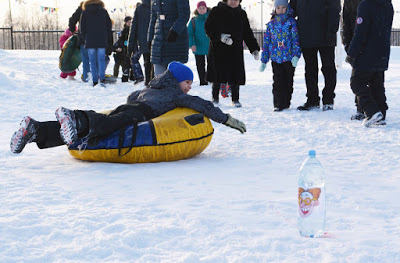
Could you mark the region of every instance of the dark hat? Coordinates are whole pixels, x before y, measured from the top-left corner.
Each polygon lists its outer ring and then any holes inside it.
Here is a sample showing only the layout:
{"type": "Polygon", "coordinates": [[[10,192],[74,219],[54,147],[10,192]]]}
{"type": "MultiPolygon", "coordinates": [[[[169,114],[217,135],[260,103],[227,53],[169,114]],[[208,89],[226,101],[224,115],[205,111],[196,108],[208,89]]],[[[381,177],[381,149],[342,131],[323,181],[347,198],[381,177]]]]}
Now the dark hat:
{"type": "MultiPolygon", "coordinates": [[[[223,0],[223,2],[227,3],[227,0],[223,0]]],[[[243,1],[241,0],[238,2],[241,3],[243,1]]]]}
{"type": "Polygon", "coordinates": [[[167,69],[172,72],[172,74],[177,81],[180,82],[187,80],[189,80],[193,81],[193,73],[191,69],[187,66],[181,63],[181,62],[174,61],[170,63],[169,64],[167,69]]]}
{"type": "Polygon", "coordinates": [[[124,22],[127,22],[133,19],[132,18],[131,16],[127,16],[124,18],[124,22]]]}

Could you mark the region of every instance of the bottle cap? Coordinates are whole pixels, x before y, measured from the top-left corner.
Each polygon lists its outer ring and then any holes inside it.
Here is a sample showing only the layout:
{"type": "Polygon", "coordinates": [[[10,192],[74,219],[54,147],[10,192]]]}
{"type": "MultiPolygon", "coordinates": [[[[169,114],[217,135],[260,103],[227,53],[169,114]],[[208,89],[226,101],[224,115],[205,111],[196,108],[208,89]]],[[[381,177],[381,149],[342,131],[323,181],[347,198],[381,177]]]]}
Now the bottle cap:
{"type": "Polygon", "coordinates": [[[314,157],[316,156],[316,151],[314,150],[310,150],[309,152],[309,156],[314,157]]]}

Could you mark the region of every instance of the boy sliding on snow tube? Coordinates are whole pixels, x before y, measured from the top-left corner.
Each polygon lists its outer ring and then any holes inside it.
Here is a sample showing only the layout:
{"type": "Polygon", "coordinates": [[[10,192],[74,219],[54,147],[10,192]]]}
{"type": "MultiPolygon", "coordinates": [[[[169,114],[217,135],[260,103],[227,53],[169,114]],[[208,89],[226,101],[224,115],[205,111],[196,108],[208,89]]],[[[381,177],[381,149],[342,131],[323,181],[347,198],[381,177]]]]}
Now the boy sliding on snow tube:
{"type": "Polygon", "coordinates": [[[183,107],[190,108],[202,113],[209,118],[217,122],[238,130],[242,133],[246,132],[246,128],[244,123],[222,112],[218,107],[214,107],[213,103],[196,96],[186,94],[190,91],[193,80],[193,73],[190,68],[179,62],[171,62],[165,72],[154,79],[149,83],[149,86],[141,90],[135,91],[128,96],[127,103],[119,106],[107,115],[91,111],[75,110],[71,110],[61,107],[57,109],[55,113],[57,121],[39,122],[28,116],[24,117],[20,124],[20,128],[13,134],[10,144],[10,148],[13,153],[20,153],[24,148],[27,143],[36,142],[37,146],[41,149],[59,146],[64,144],[71,145],[76,142],[79,138],[87,138],[90,145],[94,144],[98,139],[103,138],[124,127],[135,123],[150,120],[178,107],[183,107]]]}

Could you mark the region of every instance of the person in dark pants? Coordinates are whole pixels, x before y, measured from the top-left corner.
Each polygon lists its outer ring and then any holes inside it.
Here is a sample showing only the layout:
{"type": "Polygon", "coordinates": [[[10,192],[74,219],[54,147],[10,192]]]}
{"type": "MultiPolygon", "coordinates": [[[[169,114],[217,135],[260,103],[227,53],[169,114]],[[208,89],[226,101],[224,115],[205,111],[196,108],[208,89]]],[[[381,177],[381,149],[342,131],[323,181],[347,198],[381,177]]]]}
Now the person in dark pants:
{"type": "Polygon", "coordinates": [[[209,9],[204,1],[197,2],[197,7],[194,13],[195,16],[191,19],[188,25],[189,41],[189,46],[191,50],[195,56],[197,70],[200,82],[200,86],[208,85],[206,78],[206,57],[208,62],[208,57],[209,43],[210,41],[205,32],[205,27],[204,29],[205,22],[208,16],[209,9]]]}
{"type": "Polygon", "coordinates": [[[96,145],[99,140],[124,127],[160,116],[167,112],[179,107],[184,107],[193,109],[203,114],[214,121],[238,130],[242,133],[246,132],[246,128],[244,123],[222,112],[218,107],[214,107],[213,103],[196,96],[192,96],[187,93],[190,91],[193,80],[193,73],[190,68],[179,62],[171,62],[165,72],[152,80],[146,88],[135,91],[129,95],[126,104],[121,105],[107,114],[98,113],[93,111],[71,110],[61,107],[56,110],[56,115],[57,121],[47,122],[39,122],[30,117],[24,117],[18,130],[13,134],[10,144],[10,150],[14,153],[21,153],[27,143],[35,142],[40,149],[59,146],[66,144],[71,145],[81,138],[87,139],[89,145],[96,145]]]}
{"type": "MultiPolygon", "coordinates": [[[[343,5],[342,18],[342,30],[341,34],[342,42],[344,46],[346,52],[347,52],[353,36],[356,24],[357,8],[361,0],[345,0],[343,5]]],[[[351,116],[351,120],[364,120],[365,116],[358,102],[358,98],[359,97],[355,96],[355,104],[357,110],[355,114],[351,116]]]]}
{"type": "Polygon", "coordinates": [[[346,61],[351,64],[353,68],[350,83],[353,93],[358,97],[360,106],[366,116],[362,124],[367,127],[386,124],[386,113],[388,106],[386,102],[386,98],[384,84],[384,73],[388,68],[390,54],[391,32],[394,11],[391,0],[364,0],[359,4],[357,13],[356,26],[353,37],[347,52],[346,61]]]}
{"type": "Polygon", "coordinates": [[[276,0],[273,16],[267,25],[267,29],[264,35],[264,39],[263,50],[261,56],[260,72],[264,71],[270,58],[273,70],[273,87],[272,91],[273,95],[273,99],[274,111],[277,112],[287,109],[290,107],[293,90],[293,80],[296,66],[301,55],[301,51],[297,26],[295,20],[292,16],[293,10],[288,4],[287,0],[276,0]]]}
{"type": "Polygon", "coordinates": [[[335,62],[335,49],[337,37],[336,36],[339,26],[341,6],[340,5],[340,0],[291,0],[290,4],[294,10],[294,17],[297,17],[297,22],[300,38],[300,42],[305,62],[305,76],[307,92],[307,100],[305,104],[298,107],[298,110],[308,110],[320,107],[320,101],[318,83],[318,52],[320,56],[322,65],[321,70],[324,76],[325,82],[325,86],[322,92],[322,96],[323,110],[332,110],[333,108],[337,78],[337,74],[335,62]]]}
{"type": "Polygon", "coordinates": [[[207,70],[207,81],[213,82],[212,89],[212,101],[218,105],[221,83],[229,83],[231,88],[232,96],[232,105],[235,107],[241,107],[242,105],[239,101],[239,89],[240,85],[245,85],[246,78],[244,65],[243,48],[243,41],[245,42],[250,52],[256,60],[259,60],[259,52],[260,48],[250,26],[247,14],[242,8],[240,4],[241,0],[224,0],[216,6],[212,8],[205,23],[206,34],[211,40],[209,54],[210,59],[207,70]]]}
{"type": "Polygon", "coordinates": [[[137,57],[137,62],[142,54],[144,61],[145,77],[145,85],[147,86],[151,80],[154,76],[153,67],[150,60],[150,51],[147,42],[147,37],[149,24],[150,20],[151,6],[150,0],[142,0],[142,3],[138,3],[133,16],[133,19],[130,31],[128,45],[128,57],[137,57]]]}
{"type": "Polygon", "coordinates": [[[118,33],[118,40],[114,43],[113,48],[115,52],[114,57],[115,62],[113,71],[113,75],[114,77],[118,77],[119,73],[119,67],[122,67],[123,74],[122,77],[122,82],[127,82],[129,77],[130,65],[129,58],[127,58],[127,47],[126,42],[128,38],[131,24],[132,20],[132,17],[128,16],[127,15],[124,19],[124,25],[122,31],[118,33]]]}

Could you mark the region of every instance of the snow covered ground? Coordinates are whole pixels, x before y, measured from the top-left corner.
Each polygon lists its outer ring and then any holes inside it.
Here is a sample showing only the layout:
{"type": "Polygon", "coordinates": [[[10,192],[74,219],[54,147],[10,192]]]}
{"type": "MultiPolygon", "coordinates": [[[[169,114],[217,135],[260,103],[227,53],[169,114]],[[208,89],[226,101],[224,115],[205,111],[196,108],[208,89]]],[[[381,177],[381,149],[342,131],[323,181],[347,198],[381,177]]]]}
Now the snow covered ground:
{"type": "MultiPolygon", "coordinates": [[[[242,108],[231,108],[229,99],[220,99],[222,110],[246,123],[248,132],[243,135],[236,131],[214,122],[215,133],[209,147],[196,158],[169,163],[129,164],[95,163],[77,160],[70,156],[66,147],[39,150],[35,144],[29,144],[20,155],[12,154],[9,149],[10,138],[24,116],[29,115],[40,121],[55,120],[54,111],[59,107],[100,110],[113,108],[123,103],[130,92],[144,87],[120,82],[106,87],[93,87],[78,80],[64,80],[59,77],[58,51],[0,51],[0,262],[181,262],[186,263],[209,262],[360,262],[400,262],[400,102],[400,48],[392,48],[390,67],[386,74],[387,95],[389,107],[386,127],[364,128],[359,121],[350,121],[350,115],[355,112],[354,97],[349,87],[350,67],[345,63],[338,70],[335,110],[327,112],[318,111],[300,112],[294,109],[305,102],[304,62],[301,58],[297,69],[291,110],[276,113],[272,112],[272,76],[270,63],[264,73],[258,73],[259,64],[245,51],[247,85],[241,88],[242,108]],[[297,175],[309,149],[314,149],[326,172],[327,226],[328,238],[313,239],[300,237],[297,228],[297,175]]],[[[207,99],[211,96],[211,86],[199,86],[197,74],[191,93],[207,99]]],[[[188,65],[195,71],[194,57],[191,53],[188,65]]],[[[324,87],[322,74],[319,87],[324,87]]],[[[107,71],[112,73],[113,61],[107,71]]]]}

